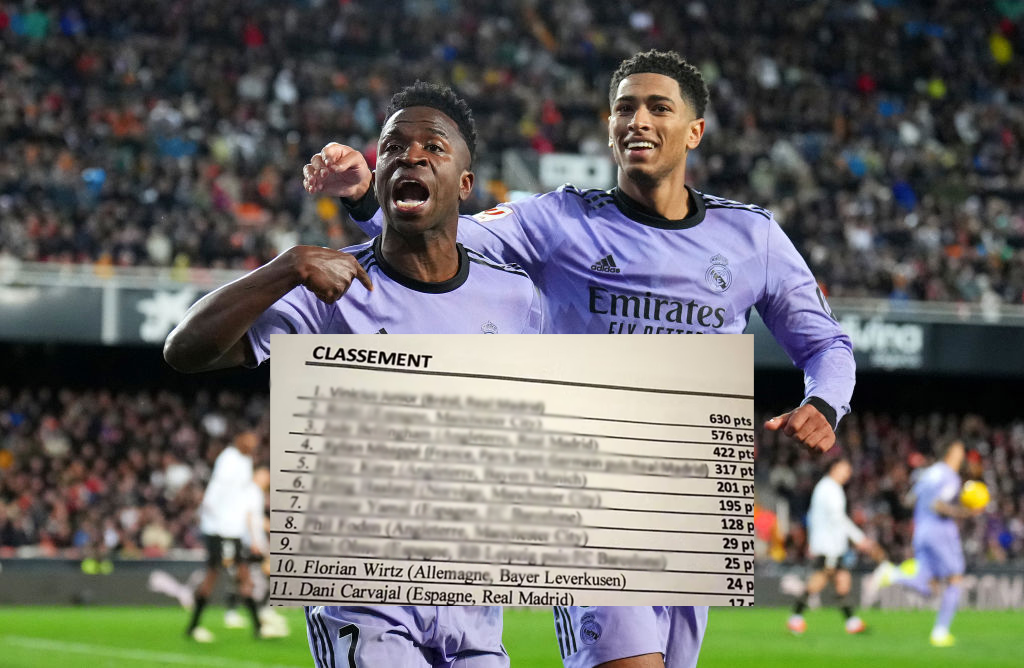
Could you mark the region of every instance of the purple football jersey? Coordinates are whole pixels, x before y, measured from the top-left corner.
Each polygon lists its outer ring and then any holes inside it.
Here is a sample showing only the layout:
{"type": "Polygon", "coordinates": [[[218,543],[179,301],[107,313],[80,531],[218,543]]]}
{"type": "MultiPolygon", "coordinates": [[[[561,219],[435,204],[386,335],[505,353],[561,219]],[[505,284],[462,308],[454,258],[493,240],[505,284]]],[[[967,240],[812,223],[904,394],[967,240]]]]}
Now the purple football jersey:
{"type": "Polygon", "coordinates": [[[502,644],[502,609],[498,607],[464,606],[430,606],[408,607],[398,606],[330,607],[306,607],[307,637],[316,668],[357,667],[413,668],[509,668],[509,657],[502,644]]]}
{"type": "Polygon", "coordinates": [[[915,498],[914,518],[916,534],[923,530],[927,533],[933,528],[943,527],[946,531],[957,528],[954,519],[938,514],[933,507],[936,500],[957,506],[957,497],[960,491],[962,482],[959,475],[945,462],[940,461],[928,467],[916,482],[912,490],[915,498]]]}
{"type": "Polygon", "coordinates": [[[324,303],[303,286],[292,290],[261,315],[247,333],[258,363],[268,359],[270,351],[270,335],[286,333],[414,334],[423,333],[538,333],[541,328],[542,312],[538,293],[526,273],[516,266],[496,263],[477,252],[459,245],[459,270],[452,279],[438,283],[426,283],[401,275],[381,255],[379,238],[344,250],[357,258],[375,286],[372,293],[355,280],[343,297],[331,305],[324,303]]]}
{"type": "Polygon", "coordinates": [[[708,621],[708,608],[704,606],[604,606],[588,607],[554,607],[555,627],[559,648],[565,668],[590,668],[606,662],[627,657],[655,653],[664,655],[665,668],[695,668],[701,643],[708,621]]]}
{"type": "Polygon", "coordinates": [[[917,481],[912,490],[915,497],[914,522],[914,536],[913,541],[915,553],[922,565],[937,577],[945,577],[963,572],[963,555],[958,528],[955,519],[939,514],[934,507],[935,501],[941,501],[955,506],[962,484],[959,475],[944,462],[940,461],[930,466],[917,481]]]}
{"type": "MultiPolygon", "coordinates": [[[[691,216],[675,221],[654,215],[616,189],[582,191],[567,185],[556,191],[499,206],[472,216],[460,216],[459,240],[502,262],[515,262],[529,273],[544,296],[544,333],[613,333],[617,334],[742,333],[747,326],[751,308],[755,308],[794,363],[805,372],[805,397],[818,396],[835,410],[835,423],[848,412],[853,389],[855,365],[850,340],[840,329],[805,262],[768,210],[689,190],[691,216]]],[[[382,217],[379,211],[370,220],[359,223],[369,233],[378,233],[382,217]]]]}
{"type": "MultiPolygon", "coordinates": [[[[568,184],[552,192],[489,209],[474,216],[460,216],[458,239],[502,262],[514,262],[526,269],[544,296],[545,333],[681,334],[686,333],[741,334],[748,324],[750,309],[754,307],[794,363],[805,372],[805,398],[819,397],[834,410],[833,427],[848,412],[856,376],[851,342],[836,322],[809,268],[768,210],[688,189],[690,216],[681,220],[669,220],[647,210],[615,188],[609,191],[580,190],[568,184]]],[[[672,666],[696,665],[707,617],[707,607],[681,607],[670,614],[657,609],[621,606],[594,608],[607,626],[637,630],[649,647],[659,648],[672,666]],[[682,622],[675,618],[692,620],[692,632],[668,632],[682,622]],[[652,614],[667,625],[651,624],[652,614]]],[[[598,656],[605,661],[628,656],[622,643],[606,641],[592,651],[562,648],[566,668],[574,668],[598,656]]],[[[383,214],[365,215],[361,204],[352,216],[368,234],[379,234],[383,214]]],[[[587,609],[571,608],[565,626],[571,628],[587,609]]],[[[555,608],[557,629],[561,613],[555,608]]]]}

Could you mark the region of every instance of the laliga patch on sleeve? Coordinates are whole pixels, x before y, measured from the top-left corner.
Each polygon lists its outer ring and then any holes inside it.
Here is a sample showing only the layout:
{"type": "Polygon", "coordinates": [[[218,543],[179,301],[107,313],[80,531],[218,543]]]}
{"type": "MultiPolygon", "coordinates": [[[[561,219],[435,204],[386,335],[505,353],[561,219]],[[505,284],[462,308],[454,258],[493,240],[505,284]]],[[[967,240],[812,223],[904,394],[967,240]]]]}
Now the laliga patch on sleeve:
{"type": "Polygon", "coordinates": [[[479,222],[484,223],[505,217],[512,214],[512,210],[509,206],[503,205],[499,205],[499,206],[480,212],[472,216],[472,218],[479,222]]]}

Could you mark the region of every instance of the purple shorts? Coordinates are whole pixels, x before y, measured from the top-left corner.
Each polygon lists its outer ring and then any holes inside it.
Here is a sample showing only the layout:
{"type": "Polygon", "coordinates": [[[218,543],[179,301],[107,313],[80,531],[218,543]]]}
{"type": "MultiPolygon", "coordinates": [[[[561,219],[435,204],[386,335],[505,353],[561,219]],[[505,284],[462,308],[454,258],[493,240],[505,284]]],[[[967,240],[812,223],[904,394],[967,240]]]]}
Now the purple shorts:
{"type": "Polygon", "coordinates": [[[453,607],[419,606],[307,606],[305,610],[308,641],[316,668],[509,668],[509,658],[501,642],[502,626],[502,609],[498,607],[475,606],[453,607]]]}
{"type": "Polygon", "coordinates": [[[944,539],[937,537],[926,538],[914,541],[914,554],[920,570],[928,574],[929,579],[947,578],[956,575],[962,575],[965,570],[965,561],[961,543],[958,536],[954,540],[944,539]]]}
{"type": "Polygon", "coordinates": [[[708,619],[708,607],[668,606],[640,607],[614,606],[590,607],[554,607],[554,614],[557,639],[565,668],[591,668],[605,662],[644,654],[659,653],[663,656],[666,668],[695,668],[708,619]]]}

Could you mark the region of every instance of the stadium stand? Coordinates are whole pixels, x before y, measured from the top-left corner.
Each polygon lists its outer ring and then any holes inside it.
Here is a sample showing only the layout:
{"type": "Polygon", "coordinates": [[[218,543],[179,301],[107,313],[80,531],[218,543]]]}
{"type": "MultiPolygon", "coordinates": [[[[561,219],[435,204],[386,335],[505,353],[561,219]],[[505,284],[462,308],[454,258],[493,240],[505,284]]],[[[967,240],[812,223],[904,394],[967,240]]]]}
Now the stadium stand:
{"type": "MultiPolygon", "coordinates": [[[[26,0],[0,8],[0,259],[130,265],[252,268],[297,242],[343,247],[362,238],[334,202],[306,197],[298,169],[330,139],[363,148],[373,162],[375,132],[390,93],[417,78],[452,82],[476,110],[482,141],[479,174],[500,177],[503,152],[603,154],[607,77],[621,58],[645,47],[677,48],[699,66],[712,88],[705,148],[691,156],[688,176],[708,192],[773,208],[831,296],[1019,304],[1024,302],[1024,174],[1022,162],[1024,82],[1012,60],[1023,49],[1018,2],[938,3],[909,0],[799,2],[785,12],[761,12],[757,1],[655,3],[608,0],[501,4],[442,0],[394,3],[300,1],[243,3],[239,0],[191,2],[187,11],[173,3],[88,2],[42,5],[26,0]],[[879,45],[899,45],[901,58],[890,57],[879,45]]],[[[498,179],[465,206],[479,211],[506,195],[498,179]]]]}
{"type": "MultiPolygon", "coordinates": [[[[200,392],[193,396],[159,390],[136,392],[51,387],[21,388],[0,387],[0,504],[0,556],[27,556],[136,559],[149,557],[194,556],[203,552],[197,513],[215,458],[240,430],[255,424],[266,437],[268,396],[235,391],[200,392]]],[[[268,452],[265,447],[256,454],[257,465],[267,464],[268,452]]]]}
{"type": "MultiPolygon", "coordinates": [[[[0,463],[0,555],[135,558],[194,554],[201,544],[195,515],[214,459],[237,431],[253,423],[266,435],[267,398],[264,393],[229,389],[216,394],[201,391],[194,397],[169,389],[135,392],[47,387],[15,390],[0,386],[0,451],[7,453],[0,463]]],[[[946,413],[853,412],[839,427],[839,445],[853,461],[854,474],[847,488],[850,516],[896,557],[909,556],[912,513],[899,502],[916,470],[930,462],[934,445],[947,435],[958,434],[977,455],[982,478],[994,494],[989,513],[963,523],[964,549],[970,565],[1024,563],[1024,420],[993,423],[977,415],[946,413]]],[[[782,443],[776,433],[757,431],[759,503],[774,507],[784,499],[791,522],[783,538],[784,561],[800,563],[804,560],[802,520],[821,467],[821,458],[782,443]]],[[[257,455],[257,465],[266,461],[265,448],[257,455]]]]}

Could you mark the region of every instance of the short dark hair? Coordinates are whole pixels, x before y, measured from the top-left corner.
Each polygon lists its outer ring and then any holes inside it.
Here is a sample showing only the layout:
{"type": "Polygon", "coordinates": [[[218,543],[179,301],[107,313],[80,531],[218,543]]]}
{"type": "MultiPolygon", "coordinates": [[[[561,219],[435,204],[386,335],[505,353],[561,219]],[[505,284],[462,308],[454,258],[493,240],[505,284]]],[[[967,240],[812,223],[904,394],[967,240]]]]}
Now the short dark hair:
{"type": "Polygon", "coordinates": [[[475,121],[471,110],[465,100],[459,97],[450,87],[421,81],[417,81],[412,85],[404,88],[392,97],[385,113],[385,118],[389,118],[399,111],[407,108],[421,106],[429,107],[443,112],[455,122],[469,150],[471,165],[475,157],[477,133],[475,121]]]}
{"type": "Polygon", "coordinates": [[[650,50],[645,52],[638,53],[622,62],[612,76],[609,89],[609,102],[614,101],[618,86],[625,77],[640,73],[652,73],[664,75],[673,78],[678,82],[683,99],[693,108],[697,118],[703,118],[709,97],[709,91],[699,70],[673,51],[664,51],[650,50]]]}

